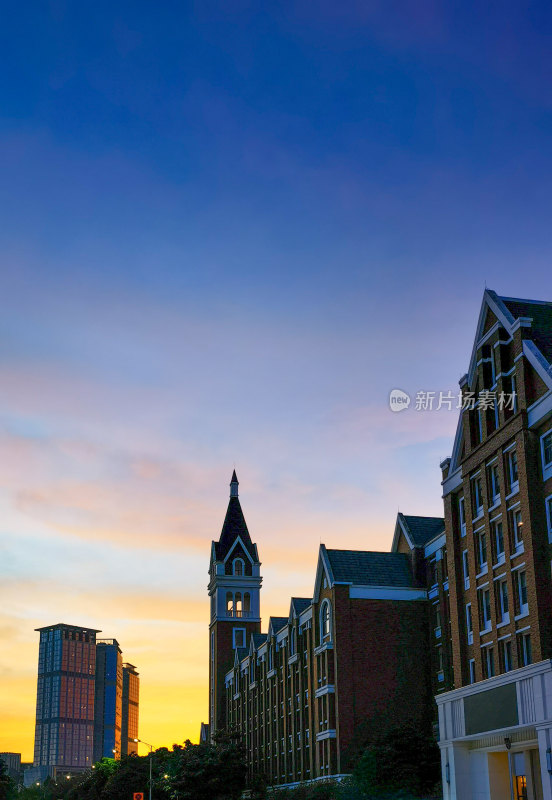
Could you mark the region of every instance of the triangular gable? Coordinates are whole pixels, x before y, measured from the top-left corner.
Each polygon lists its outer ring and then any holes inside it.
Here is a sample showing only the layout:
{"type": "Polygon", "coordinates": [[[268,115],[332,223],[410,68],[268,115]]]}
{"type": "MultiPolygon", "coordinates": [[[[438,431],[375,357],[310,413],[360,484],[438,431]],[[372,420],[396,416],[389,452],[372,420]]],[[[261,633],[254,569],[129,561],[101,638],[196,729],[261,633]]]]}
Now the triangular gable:
{"type": "Polygon", "coordinates": [[[391,552],[399,552],[398,547],[401,534],[405,538],[410,550],[414,550],[414,545],[409,534],[408,528],[405,523],[403,515],[399,512],[397,516],[393,540],[391,548],[391,552]]]}
{"type": "Polygon", "coordinates": [[[313,601],[318,603],[323,576],[324,578],[325,576],[329,587],[334,584],[334,580],[326,549],[324,544],[321,544],[319,550],[319,555],[313,595],[313,601]]]}
{"type": "Polygon", "coordinates": [[[238,535],[232,545],[224,559],[223,563],[227,563],[239,542],[241,544],[243,552],[250,560],[251,564],[255,563],[244,543],[240,536],[238,535]]]}
{"type": "Polygon", "coordinates": [[[510,330],[515,320],[510,312],[494,291],[485,289],[472,350],[468,372],[468,383],[471,389],[476,365],[476,354],[478,345],[480,340],[486,331],[485,326],[489,309],[510,335],[510,330]]]}

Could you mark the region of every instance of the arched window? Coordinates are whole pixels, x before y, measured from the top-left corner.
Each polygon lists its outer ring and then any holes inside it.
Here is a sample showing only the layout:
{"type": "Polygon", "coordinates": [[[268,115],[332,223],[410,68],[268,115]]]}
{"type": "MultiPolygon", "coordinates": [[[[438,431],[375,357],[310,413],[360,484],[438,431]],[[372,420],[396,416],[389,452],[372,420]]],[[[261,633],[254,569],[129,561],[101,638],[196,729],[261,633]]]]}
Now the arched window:
{"type": "Polygon", "coordinates": [[[331,640],[331,609],[329,600],[324,600],[320,609],[320,639],[321,643],[331,640]]]}
{"type": "Polygon", "coordinates": [[[248,616],[251,609],[250,608],[250,594],[251,593],[248,592],[244,593],[243,602],[243,616],[248,616]]]}
{"type": "Polygon", "coordinates": [[[231,592],[227,592],[226,595],[226,612],[227,616],[232,616],[233,614],[233,593],[231,592]]]}
{"type": "Polygon", "coordinates": [[[236,617],[242,617],[242,597],[241,592],[236,592],[235,595],[234,612],[236,617]]]}
{"type": "Polygon", "coordinates": [[[244,576],[244,561],[240,558],[236,558],[233,562],[233,574],[237,576],[244,576]]]}

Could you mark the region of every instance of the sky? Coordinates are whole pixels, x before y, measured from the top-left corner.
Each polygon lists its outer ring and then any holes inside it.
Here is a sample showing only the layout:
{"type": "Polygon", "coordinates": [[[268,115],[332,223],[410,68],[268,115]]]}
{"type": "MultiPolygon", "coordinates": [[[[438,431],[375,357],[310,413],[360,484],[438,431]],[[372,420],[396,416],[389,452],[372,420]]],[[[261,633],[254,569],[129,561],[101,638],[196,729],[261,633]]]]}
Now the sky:
{"type": "Polygon", "coordinates": [[[440,461],[451,452],[457,414],[446,410],[390,412],[389,390],[455,392],[467,367],[485,285],[504,295],[551,300],[552,6],[544,2],[489,3],[398,0],[263,2],[33,2],[6,7],[0,29],[0,262],[2,294],[0,341],[0,748],[32,757],[39,626],[61,622],[93,627],[117,641],[141,675],[140,737],[159,746],[196,738],[207,715],[207,572],[211,540],[220,536],[232,470],[236,466],[243,510],[263,564],[262,617],[288,613],[290,595],[311,595],[320,541],[331,547],[385,550],[391,545],[396,513],[441,515],[440,461]]]}

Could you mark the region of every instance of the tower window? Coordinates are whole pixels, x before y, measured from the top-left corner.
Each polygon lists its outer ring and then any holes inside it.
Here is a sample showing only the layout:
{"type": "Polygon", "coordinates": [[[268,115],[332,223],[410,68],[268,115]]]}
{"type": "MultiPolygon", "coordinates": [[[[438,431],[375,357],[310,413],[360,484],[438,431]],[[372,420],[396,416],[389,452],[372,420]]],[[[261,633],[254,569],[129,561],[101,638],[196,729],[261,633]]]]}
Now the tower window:
{"type": "Polygon", "coordinates": [[[237,576],[244,576],[244,561],[240,558],[236,558],[233,562],[233,574],[237,576]]]}

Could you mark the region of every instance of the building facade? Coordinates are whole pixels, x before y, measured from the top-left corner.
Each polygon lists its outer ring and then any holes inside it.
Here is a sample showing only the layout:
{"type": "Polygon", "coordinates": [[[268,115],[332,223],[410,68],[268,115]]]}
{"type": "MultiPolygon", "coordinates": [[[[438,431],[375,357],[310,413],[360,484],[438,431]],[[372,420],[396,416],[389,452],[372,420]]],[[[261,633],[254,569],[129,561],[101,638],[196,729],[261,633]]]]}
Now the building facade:
{"type": "Polygon", "coordinates": [[[139,703],[139,692],[140,682],[139,675],[135,666],[129,663],[124,663],[122,673],[123,678],[122,691],[122,712],[121,735],[121,756],[125,756],[138,753],[138,741],[139,703]]]}
{"type": "MultiPolygon", "coordinates": [[[[256,545],[252,545],[240,507],[239,525],[235,525],[229,537],[228,512],[219,542],[212,545],[209,591],[211,598],[210,655],[210,725],[202,727],[202,739],[222,729],[238,731],[247,750],[250,776],[263,774],[274,786],[347,775],[355,756],[376,728],[412,723],[427,727],[436,722],[432,694],[450,688],[451,664],[450,627],[446,621],[448,597],[444,519],[398,515],[392,549],[390,553],[320,549],[312,598],[291,598],[288,617],[269,617],[267,633],[260,633],[260,611],[257,591],[261,581],[256,545]],[[235,602],[250,594],[246,607],[254,617],[242,616],[235,602]],[[216,631],[224,626],[224,638],[216,631]]],[[[237,480],[233,475],[230,502],[237,500],[237,480]]]]}
{"type": "Polygon", "coordinates": [[[81,771],[91,767],[93,759],[94,719],[94,694],[96,659],[96,630],[62,624],[38,628],[40,635],[34,756],[33,766],[38,768],[43,778],[60,770],[64,772],[81,771]]]}
{"type": "Polygon", "coordinates": [[[552,303],[501,297],[488,289],[484,295],[468,372],[460,381],[463,400],[452,456],[442,464],[452,632],[453,691],[437,699],[439,707],[445,798],[498,798],[507,795],[516,798],[551,798],[552,738],[551,668],[552,582],[552,303]]]}
{"type": "MultiPolygon", "coordinates": [[[[103,757],[121,758],[123,674],[121,651],[116,640],[97,640],[98,630],[63,624],[57,624],[37,629],[40,635],[34,753],[33,765],[25,771],[24,781],[26,786],[42,782],[46,777],[82,773],[103,757]]],[[[126,722],[128,731],[135,730],[137,739],[138,701],[137,687],[134,682],[133,701],[128,703],[129,717],[126,722]]]]}
{"type": "Polygon", "coordinates": [[[122,652],[117,640],[113,639],[97,640],[96,649],[94,736],[94,763],[102,758],[120,758],[122,753],[121,746],[123,683],[123,675],[122,652]]]}

